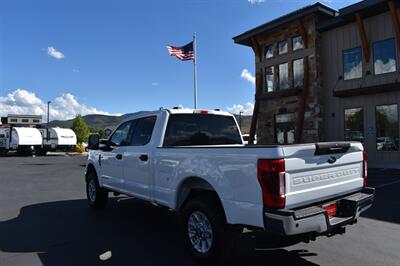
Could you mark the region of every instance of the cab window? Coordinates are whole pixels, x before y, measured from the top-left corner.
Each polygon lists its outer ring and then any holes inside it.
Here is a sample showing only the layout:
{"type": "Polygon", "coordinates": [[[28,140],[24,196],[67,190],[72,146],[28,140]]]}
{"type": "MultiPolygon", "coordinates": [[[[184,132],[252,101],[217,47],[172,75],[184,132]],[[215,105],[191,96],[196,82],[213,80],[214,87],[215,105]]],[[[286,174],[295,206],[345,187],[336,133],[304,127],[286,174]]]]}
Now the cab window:
{"type": "Polygon", "coordinates": [[[241,136],[234,118],[230,116],[213,115],[195,114],[173,114],[169,118],[164,140],[164,147],[181,146],[218,145],[243,144],[241,136]]]}
{"type": "Polygon", "coordinates": [[[130,120],[129,122],[122,123],[113,134],[110,139],[110,140],[114,145],[119,146],[125,146],[129,144],[128,139],[128,137],[132,122],[130,120]]]}
{"type": "Polygon", "coordinates": [[[143,146],[149,143],[151,139],[154,127],[156,120],[156,116],[150,116],[152,117],[147,117],[136,120],[136,125],[133,131],[133,133],[130,141],[130,145],[133,146],[143,146]]]}

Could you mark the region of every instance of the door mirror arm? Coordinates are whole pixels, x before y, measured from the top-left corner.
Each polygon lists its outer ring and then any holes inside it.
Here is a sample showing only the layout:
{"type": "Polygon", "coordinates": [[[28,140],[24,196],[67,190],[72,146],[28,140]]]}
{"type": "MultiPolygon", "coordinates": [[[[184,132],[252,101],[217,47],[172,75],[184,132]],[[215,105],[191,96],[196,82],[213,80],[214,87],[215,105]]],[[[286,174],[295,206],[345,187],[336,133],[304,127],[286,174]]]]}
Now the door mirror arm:
{"type": "Polygon", "coordinates": [[[107,139],[103,139],[101,140],[100,141],[100,149],[104,151],[112,151],[115,147],[119,146],[118,145],[107,139]]]}

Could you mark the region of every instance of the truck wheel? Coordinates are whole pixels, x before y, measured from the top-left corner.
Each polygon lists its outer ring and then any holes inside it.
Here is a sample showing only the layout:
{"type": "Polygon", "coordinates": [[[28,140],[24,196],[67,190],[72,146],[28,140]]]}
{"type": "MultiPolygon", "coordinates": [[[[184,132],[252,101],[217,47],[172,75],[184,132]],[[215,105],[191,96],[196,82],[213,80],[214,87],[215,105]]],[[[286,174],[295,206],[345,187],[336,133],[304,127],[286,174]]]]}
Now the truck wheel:
{"type": "Polygon", "coordinates": [[[218,201],[213,197],[208,195],[194,198],[186,203],[182,211],[183,225],[183,231],[186,245],[192,256],[196,260],[201,263],[208,263],[217,261],[224,252],[222,251],[232,245],[225,245],[232,235],[229,227],[226,222],[223,212],[218,201]]]}
{"type": "Polygon", "coordinates": [[[93,209],[100,210],[105,208],[108,200],[108,192],[106,189],[102,188],[99,186],[96,174],[91,171],[89,173],[88,171],[88,176],[86,184],[86,188],[87,198],[89,206],[93,208],[93,209]]]}

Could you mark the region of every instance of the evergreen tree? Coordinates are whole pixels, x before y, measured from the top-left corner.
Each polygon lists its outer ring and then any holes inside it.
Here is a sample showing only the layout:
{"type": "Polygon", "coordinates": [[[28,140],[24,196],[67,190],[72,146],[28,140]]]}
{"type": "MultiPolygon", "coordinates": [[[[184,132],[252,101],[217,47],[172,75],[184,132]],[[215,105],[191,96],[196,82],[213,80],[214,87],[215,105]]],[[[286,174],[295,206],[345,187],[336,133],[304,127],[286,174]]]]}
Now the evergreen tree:
{"type": "Polygon", "coordinates": [[[99,130],[98,128],[98,132],[97,132],[99,136],[100,139],[103,139],[104,137],[104,130],[100,128],[99,130]]]}
{"type": "Polygon", "coordinates": [[[87,142],[90,131],[90,130],[88,126],[84,120],[81,115],[77,115],[73,121],[72,128],[71,128],[75,133],[77,137],[77,141],[78,143],[87,142]]]}

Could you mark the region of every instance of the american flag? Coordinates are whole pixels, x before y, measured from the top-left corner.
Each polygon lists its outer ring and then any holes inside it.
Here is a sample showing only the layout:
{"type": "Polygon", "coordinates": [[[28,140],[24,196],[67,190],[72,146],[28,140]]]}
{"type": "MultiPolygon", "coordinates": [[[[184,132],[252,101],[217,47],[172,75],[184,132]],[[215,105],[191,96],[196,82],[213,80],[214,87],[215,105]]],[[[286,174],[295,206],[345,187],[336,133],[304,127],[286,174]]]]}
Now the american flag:
{"type": "Polygon", "coordinates": [[[195,60],[195,55],[193,47],[193,42],[190,42],[190,43],[184,46],[180,47],[172,46],[168,45],[167,48],[168,52],[170,56],[174,56],[178,58],[179,60],[184,61],[191,60],[195,60]]]}

